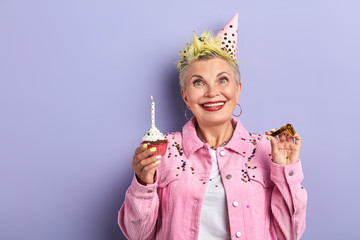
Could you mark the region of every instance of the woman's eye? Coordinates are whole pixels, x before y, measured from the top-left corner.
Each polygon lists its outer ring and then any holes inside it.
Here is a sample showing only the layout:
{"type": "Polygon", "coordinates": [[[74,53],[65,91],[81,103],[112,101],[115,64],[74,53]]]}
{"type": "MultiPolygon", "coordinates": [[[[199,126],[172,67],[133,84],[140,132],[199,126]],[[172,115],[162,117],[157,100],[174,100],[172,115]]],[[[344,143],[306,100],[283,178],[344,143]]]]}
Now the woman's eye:
{"type": "Polygon", "coordinates": [[[227,78],[222,78],[221,80],[220,78],[220,83],[224,83],[228,81],[227,78]]]}
{"type": "Polygon", "coordinates": [[[200,80],[196,80],[193,82],[195,86],[200,86],[204,85],[202,81],[200,80]]]}

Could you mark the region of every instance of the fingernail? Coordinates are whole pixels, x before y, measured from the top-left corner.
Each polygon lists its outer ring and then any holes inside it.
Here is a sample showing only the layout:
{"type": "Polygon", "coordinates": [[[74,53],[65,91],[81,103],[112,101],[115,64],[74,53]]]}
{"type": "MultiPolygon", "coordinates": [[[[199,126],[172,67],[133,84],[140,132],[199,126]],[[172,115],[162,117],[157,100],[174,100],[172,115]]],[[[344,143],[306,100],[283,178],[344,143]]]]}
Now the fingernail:
{"type": "Polygon", "coordinates": [[[146,149],[147,148],[147,144],[143,144],[143,148],[146,149]]]}
{"type": "Polygon", "coordinates": [[[272,129],[271,130],[271,131],[275,131],[277,129],[274,128],[272,129]]]}
{"type": "Polygon", "coordinates": [[[162,161],[159,160],[154,162],[155,164],[156,165],[157,165],[162,161]]]}
{"type": "Polygon", "coordinates": [[[267,138],[268,140],[272,140],[271,139],[268,135],[267,138]]]}
{"type": "Polygon", "coordinates": [[[155,159],[161,159],[161,155],[157,155],[156,154],[155,159]]]}
{"type": "Polygon", "coordinates": [[[150,152],[155,152],[156,151],[156,147],[154,147],[150,149],[150,152]]]}

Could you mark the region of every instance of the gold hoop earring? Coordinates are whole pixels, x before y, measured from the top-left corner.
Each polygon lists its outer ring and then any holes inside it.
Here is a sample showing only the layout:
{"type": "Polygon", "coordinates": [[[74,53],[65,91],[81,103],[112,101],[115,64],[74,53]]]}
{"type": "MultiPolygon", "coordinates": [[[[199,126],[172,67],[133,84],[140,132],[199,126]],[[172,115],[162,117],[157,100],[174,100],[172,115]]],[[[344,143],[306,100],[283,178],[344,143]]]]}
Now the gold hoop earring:
{"type": "Polygon", "coordinates": [[[242,113],[242,108],[240,104],[239,103],[235,104],[238,105],[240,108],[240,114],[236,115],[233,114],[235,113],[231,114],[236,117],[239,117],[242,113]]]}

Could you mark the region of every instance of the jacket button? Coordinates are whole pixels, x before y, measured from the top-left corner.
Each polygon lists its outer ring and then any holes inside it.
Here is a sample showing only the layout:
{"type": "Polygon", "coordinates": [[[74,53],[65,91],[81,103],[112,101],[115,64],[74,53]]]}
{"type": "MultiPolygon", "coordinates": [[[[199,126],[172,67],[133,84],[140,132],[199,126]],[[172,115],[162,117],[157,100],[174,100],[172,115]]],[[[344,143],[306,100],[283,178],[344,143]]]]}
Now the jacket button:
{"type": "Polygon", "coordinates": [[[227,179],[231,179],[233,177],[231,176],[233,175],[230,174],[226,175],[226,177],[227,179]]]}
{"type": "Polygon", "coordinates": [[[193,231],[191,231],[190,234],[193,235],[196,233],[193,231]]]}
{"type": "Polygon", "coordinates": [[[163,184],[166,180],[166,177],[164,177],[161,181],[163,184]]]}
{"type": "Polygon", "coordinates": [[[220,156],[225,156],[225,151],[223,150],[220,151],[220,156]]]}
{"type": "Polygon", "coordinates": [[[236,201],[234,201],[233,204],[234,207],[236,207],[240,204],[236,201]]]}
{"type": "Polygon", "coordinates": [[[240,238],[242,234],[240,233],[242,232],[237,232],[236,235],[237,238],[240,238]]]}
{"type": "Polygon", "coordinates": [[[289,176],[293,176],[294,172],[295,171],[290,171],[289,174],[289,176]]]}

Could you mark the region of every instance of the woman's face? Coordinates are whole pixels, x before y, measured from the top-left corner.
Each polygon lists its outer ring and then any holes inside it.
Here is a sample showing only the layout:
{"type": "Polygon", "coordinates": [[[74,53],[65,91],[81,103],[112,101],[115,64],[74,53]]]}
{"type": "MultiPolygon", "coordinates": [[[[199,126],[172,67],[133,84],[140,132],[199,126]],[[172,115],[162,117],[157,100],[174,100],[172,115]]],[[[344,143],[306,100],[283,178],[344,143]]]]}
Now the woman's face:
{"type": "Polygon", "coordinates": [[[238,101],[241,90],[241,83],[237,84],[231,65],[226,60],[219,58],[213,58],[215,59],[195,61],[189,66],[185,75],[185,89],[181,90],[182,97],[196,118],[199,124],[210,126],[219,125],[229,120],[238,101]]]}

